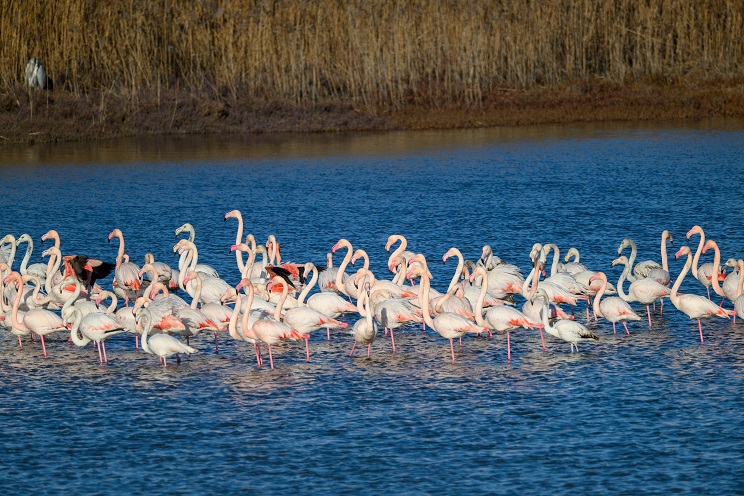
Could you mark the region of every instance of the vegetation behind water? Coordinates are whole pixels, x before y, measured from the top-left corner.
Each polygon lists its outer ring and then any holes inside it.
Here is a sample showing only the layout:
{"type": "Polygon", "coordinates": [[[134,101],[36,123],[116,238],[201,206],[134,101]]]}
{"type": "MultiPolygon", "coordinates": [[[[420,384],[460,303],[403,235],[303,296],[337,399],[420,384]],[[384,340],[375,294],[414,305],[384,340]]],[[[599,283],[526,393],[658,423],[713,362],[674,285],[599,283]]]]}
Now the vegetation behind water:
{"type": "MultiPolygon", "coordinates": [[[[342,113],[351,127],[385,126],[375,118],[397,115],[407,117],[448,109],[455,116],[467,111],[483,112],[513,101],[519,108],[529,102],[577,99],[585,92],[672,88],[705,107],[701,88],[711,84],[727,95],[712,108],[734,103],[728,112],[738,113],[744,51],[744,2],[737,0],[575,0],[479,0],[457,1],[414,0],[407,2],[373,0],[261,1],[178,1],[114,0],[107,2],[64,0],[53,2],[0,0],[0,110],[31,113],[28,98],[22,100],[25,64],[32,55],[42,60],[55,87],[52,107],[72,95],[100,125],[132,118],[133,113],[162,113],[158,120],[172,125],[189,106],[208,105],[196,111],[217,120],[245,122],[251,112],[267,115],[292,111],[342,113]],[[360,122],[348,113],[365,114],[360,122]]],[[[55,115],[47,100],[36,102],[38,118],[55,115]]],[[[635,104],[640,108],[650,104],[647,94],[635,104]]],[[[67,100],[68,112],[83,112],[71,102],[67,100]]],[[[676,105],[689,108],[690,101],[676,105]]]]}

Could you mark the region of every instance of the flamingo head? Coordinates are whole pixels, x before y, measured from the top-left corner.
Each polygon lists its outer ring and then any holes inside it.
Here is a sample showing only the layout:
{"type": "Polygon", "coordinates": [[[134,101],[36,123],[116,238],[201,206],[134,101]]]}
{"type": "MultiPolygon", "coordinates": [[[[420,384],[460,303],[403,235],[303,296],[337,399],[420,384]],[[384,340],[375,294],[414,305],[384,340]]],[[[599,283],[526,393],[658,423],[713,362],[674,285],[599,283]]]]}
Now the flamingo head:
{"type": "Polygon", "coordinates": [[[632,240],[628,239],[630,238],[624,238],[618,248],[618,255],[620,255],[625,248],[629,246],[631,246],[632,240]]]}
{"type": "Polygon", "coordinates": [[[363,254],[365,254],[364,250],[360,249],[357,249],[354,253],[351,259],[351,264],[354,265],[357,260],[363,256],[363,254]]]}
{"type": "Polygon", "coordinates": [[[348,248],[352,247],[351,246],[350,242],[348,242],[348,240],[341,238],[332,248],[332,253],[334,253],[339,249],[344,246],[348,248]]]}
{"type": "Polygon", "coordinates": [[[248,279],[241,279],[241,280],[235,288],[236,292],[239,292],[242,288],[248,286],[246,285],[250,284],[250,280],[248,279]]]}
{"type": "Polygon", "coordinates": [[[676,252],[675,257],[675,259],[679,259],[681,256],[685,255],[689,255],[691,252],[690,248],[687,246],[683,246],[676,252]]]}
{"type": "Polygon", "coordinates": [[[235,250],[242,251],[248,251],[249,247],[244,243],[238,243],[240,244],[235,244],[231,246],[229,251],[232,252],[237,251],[235,250]]]}
{"type": "Polygon", "coordinates": [[[492,248],[488,245],[484,245],[482,248],[482,253],[480,259],[485,262],[485,261],[489,255],[493,253],[493,252],[492,248]]]}
{"type": "Polygon", "coordinates": [[[478,277],[484,277],[487,275],[486,270],[482,267],[479,266],[474,269],[472,274],[470,275],[469,280],[471,283],[478,277]]]}
{"type": "Polygon", "coordinates": [[[393,244],[397,241],[401,240],[403,236],[397,235],[390,235],[385,246],[386,251],[389,252],[393,244]]]}
{"type": "Polygon", "coordinates": [[[108,235],[108,241],[110,242],[113,238],[114,237],[121,237],[122,235],[122,233],[119,228],[115,229],[108,235]]]}
{"type": "Polygon", "coordinates": [[[695,225],[688,231],[686,235],[686,239],[689,239],[692,235],[697,234],[703,235],[703,230],[699,225],[695,225]]]}
{"type": "Polygon", "coordinates": [[[458,250],[457,249],[453,247],[448,250],[444,255],[442,259],[443,263],[446,263],[447,259],[452,256],[456,256],[458,252],[458,250]]]}
{"type": "Polygon", "coordinates": [[[714,249],[717,247],[717,243],[713,240],[707,240],[702,250],[703,255],[704,254],[706,253],[708,249],[714,249]]]}
{"type": "Polygon", "coordinates": [[[589,280],[590,283],[595,281],[596,280],[602,280],[606,281],[607,280],[606,275],[602,272],[598,272],[591,276],[589,280]]]}
{"type": "Polygon", "coordinates": [[[626,264],[629,262],[628,261],[627,257],[623,256],[621,256],[612,261],[611,266],[612,267],[613,267],[619,264],[626,264]]]}
{"type": "Polygon", "coordinates": [[[237,216],[241,214],[240,213],[238,210],[233,210],[228,212],[227,212],[224,217],[225,222],[228,218],[238,217],[237,216]]]}

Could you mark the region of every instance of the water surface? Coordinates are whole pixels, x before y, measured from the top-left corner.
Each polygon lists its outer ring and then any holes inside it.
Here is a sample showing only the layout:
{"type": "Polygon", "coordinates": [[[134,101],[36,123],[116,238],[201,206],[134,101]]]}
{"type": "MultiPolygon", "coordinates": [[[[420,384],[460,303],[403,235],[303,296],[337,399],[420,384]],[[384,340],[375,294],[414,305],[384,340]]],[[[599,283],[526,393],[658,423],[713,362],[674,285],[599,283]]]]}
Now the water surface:
{"type": "MultiPolygon", "coordinates": [[[[631,324],[632,335],[614,335],[608,323],[589,324],[602,340],[571,355],[568,345],[548,337],[545,352],[534,332],[512,334],[512,361],[506,361],[505,338],[467,339],[452,365],[447,341],[430,331],[405,329],[395,334],[399,353],[391,356],[389,338],[379,337],[370,357],[348,358],[352,338],[340,331],[328,342],[313,334],[309,364],[300,346],[289,343],[276,352],[277,370],[256,369],[250,347],[223,337],[216,355],[207,335],[194,340],[201,353],[164,371],[153,357],[134,350],[130,335],[108,341],[110,364],[99,367],[93,349],[70,346],[62,335],[48,339],[49,359],[41,359],[39,343],[26,343],[21,351],[10,333],[0,334],[0,445],[5,495],[42,491],[53,493],[229,492],[355,494],[404,493],[668,493],[705,494],[740,493],[744,476],[743,326],[722,320],[704,322],[706,345],[700,346],[696,323],[669,306],[663,317],[656,313],[652,332],[642,322],[631,324]]],[[[641,259],[658,259],[661,230],[671,230],[677,251],[690,227],[699,223],[721,248],[723,259],[743,256],[742,207],[734,192],[744,179],[744,131],[739,120],[680,123],[593,125],[445,132],[234,138],[160,138],[0,148],[1,234],[29,232],[37,243],[32,262],[40,261],[40,236],[52,227],[60,232],[63,251],[114,260],[117,247],[105,241],[113,227],[123,229],[131,258],[141,264],[146,251],[175,266],[173,230],[186,221],[194,224],[201,261],[212,264],[233,285],[239,280],[234,257],[227,250],[235,239],[236,220],[222,221],[226,211],[238,208],[259,241],[275,233],[286,259],[323,264],[327,250],[342,236],[370,254],[372,271],[387,277],[384,243],[391,233],[407,235],[410,249],[428,256],[436,288],[445,289],[455,265],[438,262],[452,245],[474,260],[488,243],[496,254],[528,271],[528,253],[534,242],[555,242],[564,250],[577,246],[584,263],[616,280],[620,271],[609,267],[624,236],[638,243],[641,259]]],[[[682,290],[703,294],[702,285],[688,278],[682,290]]],[[[674,277],[683,263],[670,260],[674,277]]]]}

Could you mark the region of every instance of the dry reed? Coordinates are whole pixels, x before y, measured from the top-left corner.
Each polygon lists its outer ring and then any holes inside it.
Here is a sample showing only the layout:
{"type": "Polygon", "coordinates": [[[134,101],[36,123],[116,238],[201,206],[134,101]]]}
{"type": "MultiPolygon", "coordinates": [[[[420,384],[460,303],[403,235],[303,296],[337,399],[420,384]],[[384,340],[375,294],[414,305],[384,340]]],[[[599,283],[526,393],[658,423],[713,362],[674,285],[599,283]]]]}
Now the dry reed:
{"type": "Polygon", "coordinates": [[[479,106],[487,95],[508,88],[552,87],[578,81],[600,79],[619,84],[640,80],[679,82],[741,77],[744,57],[744,3],[740,0],[438,0],[385,1],[381,0],[221,0],[182,1],[174,0],[48,1],[0,0],[0,91],[8,91],[22,84],[25,64],[31,55],[43,60],[57,88],[76,94],[112,93],[137,107],[139,100],[177,87],[193,92],[212,93],[221,98],[243,97],[299,103],[344,101],[373,108],[400,108],[412,103],[433,107],[450,105],[479,106]]]}

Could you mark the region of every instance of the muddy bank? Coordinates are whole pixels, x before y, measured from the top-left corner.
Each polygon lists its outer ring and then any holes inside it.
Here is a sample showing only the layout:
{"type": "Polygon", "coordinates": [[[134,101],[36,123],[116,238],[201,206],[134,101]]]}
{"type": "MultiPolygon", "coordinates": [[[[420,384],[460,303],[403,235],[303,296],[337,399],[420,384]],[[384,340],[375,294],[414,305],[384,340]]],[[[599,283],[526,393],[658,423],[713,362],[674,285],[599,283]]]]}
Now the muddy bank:
{"type": "Polygon", "coordinates": [[[170,90],[157,95],[120,96],[113,93],[78,95],[62,91],[29,93],[24,87],[0,96],[0,143],[23,143],[105,139],[114,137],[167,134],[235,133],[239,134],[438,129],[600,121],[688,119],[744,116],[744,81],[714,81],[692,85],[643,84],[628,86],[619,86],[599,83],[575,85],[554,89],[517,90],[505,88],[485,97],[480,106],[469,108],[459,104],[437,105],[435,101],[414,102],[402,108],[388,109],[361,108],[350,103],[338,102],[298,105],[289,102],[265,101],[225,97],[219,95],[170,90]]]}

